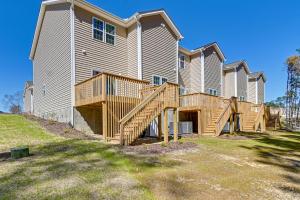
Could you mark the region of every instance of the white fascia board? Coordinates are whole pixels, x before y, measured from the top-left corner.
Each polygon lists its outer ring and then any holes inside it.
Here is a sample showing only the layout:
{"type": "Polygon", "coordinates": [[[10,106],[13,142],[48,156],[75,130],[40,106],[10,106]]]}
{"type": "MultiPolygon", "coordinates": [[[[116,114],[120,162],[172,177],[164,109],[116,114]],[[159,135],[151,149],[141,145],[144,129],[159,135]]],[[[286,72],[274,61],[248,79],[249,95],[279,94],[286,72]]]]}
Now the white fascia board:
{"type": "Polygon", "coordinates": [[[169,17],[165,11],[161,10],[160,11],[146,12],[148,13],[139,14],[139,16],[140,18],[150,16],[156,15],[160,14],[162,16],[169,26],[177,36],[179,40],[180,39],[183,39],[183,37],[175,25],[169,17]]]}

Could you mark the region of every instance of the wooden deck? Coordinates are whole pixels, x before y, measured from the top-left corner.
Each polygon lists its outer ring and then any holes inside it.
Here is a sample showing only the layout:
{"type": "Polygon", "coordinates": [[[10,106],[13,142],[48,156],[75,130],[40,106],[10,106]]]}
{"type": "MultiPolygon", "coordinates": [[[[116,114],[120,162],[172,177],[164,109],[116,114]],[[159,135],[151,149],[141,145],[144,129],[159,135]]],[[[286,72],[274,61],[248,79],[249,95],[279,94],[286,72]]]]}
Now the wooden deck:
{"type": "MultiPolygon", "coordinates": [[[[261,129],[264,130],[265,126],[261,125],[264,120],[264,106],[246,102],[238,102],[235,98],[227,99],[202,93],[197,93],[179,96],[179,89],[177,84],[167,83],[161,86],[152,86],[149,82],[141,80],[116,75],[108,73],[102,73],[75,85],[75,107],[98,106],[101,108],[102,122],[101,126],[103,135],[106,140],[117,139],[121,143],[130,144],[137,137],[141,134],[153,119],[163,117],[166,128],[168,119],[167,116],[160,116],[161,112],[170,109],[174,110],[174,118],[177,119],[177,109],[181,114],[178,116],[184,116],[184,113],[193,113],[193,119],[189,119],[195,122],[199,134],[219,135],[229,119],[230,124],[238,124],[233,122],[239,117],[241,126],[240,129],[246,131],[261,129]]],[[[235,130],[238,127],[234,127],[229,130],[235,130]]],[[[178,120],[187,120],[188,118],[183,118],[178,120]]],[[[164,129],[165,138],[167,133],[164,129]]],[[[175,123],[176,127],[177,131],[177,123],[175,123]]]]}

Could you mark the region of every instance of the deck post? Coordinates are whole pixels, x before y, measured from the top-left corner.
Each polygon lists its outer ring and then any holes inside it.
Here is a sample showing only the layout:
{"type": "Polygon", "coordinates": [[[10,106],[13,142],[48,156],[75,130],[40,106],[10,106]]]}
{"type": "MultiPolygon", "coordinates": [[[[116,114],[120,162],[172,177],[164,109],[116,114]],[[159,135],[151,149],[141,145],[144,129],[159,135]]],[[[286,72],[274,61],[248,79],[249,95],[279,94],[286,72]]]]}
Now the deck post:
{"type": "Polygon", "coordinates": [[[164,143],[167,144],[168,142],[169,129],[168,128],[168,109],[164,109],[164,143]]]}
{"type": "Polygon", "coordinates": [[[238,119],[237,121],[238,118],[238,114],[234,114],[234,131],[238,131],[237,130],[238,125],[237,127],[238,119]]]}
{"type": "Polygon", "coordinates": [[[177,108],[174,108],[173,111],[173,132],[174,142],[177,142],[178,140],[178,113],[177,108]]]}
{"type": "Polygon", "coordinates": [[[233,115],[231,115],[230,118],[230,125],[229,130],[230,128],[230,133],[233,133],[233,128],[234,130],[233,123],[233,115]]]}
{"type": "Polygon", "coordinates": [[[158,119],[158,139],[161,140],[162,132],[162,114],[159,114],[158,119]]]}
{"type": "Polygon", "coordinates": [[[102,116],[103,120],[101,121],[103,121],[102,126],[103,130],[103,134],[105,141],[107,138],[107,106],[106,102],[103,102],[102,105],[102,116]]]}
{"type": "Polygon", "coordinates": [[[107,77],[106,74],[102,74],[102,100],[105,101],[106,101],[106,94],[107,96],[106,91],[106,84],[107,80],[106,82],[107,77]]]}
{"type": "Polygon", "coordinates": [[[202,130],[201,121],[202,121],[201,118],[201,110],[199,110],[197,111],[198,119],[197,117],[198,123],[198,135],[201,135],[202,134],[202,130]]]}

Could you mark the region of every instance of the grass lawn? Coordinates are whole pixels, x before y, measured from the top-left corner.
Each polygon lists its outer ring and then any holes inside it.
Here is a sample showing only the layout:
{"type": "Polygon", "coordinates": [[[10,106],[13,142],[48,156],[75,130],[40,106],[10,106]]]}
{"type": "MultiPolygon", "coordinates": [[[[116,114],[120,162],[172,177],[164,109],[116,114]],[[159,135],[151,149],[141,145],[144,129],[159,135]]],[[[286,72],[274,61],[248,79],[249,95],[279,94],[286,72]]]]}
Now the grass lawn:
{"type": "Polygon", "coordinates": [[[12,147],[23,145],[30,145],[32,156],[17,160],[0,160],[0,199],[150,199],[300,199],[300,133],[270,132],[262,135],[252,134],[253,138],[236,140],[209,137],[189,138],[182,138],[181,142],[196,142],[198,146],[188,151],[176,151],[162,155],[155,155],[127,154],[121,153],[119,147],[113,146],[94,140],[66,139],[43,130],[37,123],[26,120],[23,116],[7,115],[0,115],[0,152],[8,151],[12,147]]]}

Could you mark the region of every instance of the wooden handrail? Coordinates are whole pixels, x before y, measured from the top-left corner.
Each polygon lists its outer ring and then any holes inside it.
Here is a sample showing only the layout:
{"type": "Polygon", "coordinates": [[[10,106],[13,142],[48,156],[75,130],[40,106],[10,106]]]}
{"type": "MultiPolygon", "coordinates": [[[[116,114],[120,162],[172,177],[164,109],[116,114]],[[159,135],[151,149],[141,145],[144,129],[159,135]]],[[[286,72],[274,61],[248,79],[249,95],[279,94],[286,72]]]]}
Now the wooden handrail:
{"type": "Polygon", "coordinates": [[[162,85],[154,92],[149,96],[146,98],[138,105],[133,109],[125,116],[120,120],[120,123],[123,124],[127,122],[130,118],[134,116],[134,114],[142,108],[154,98],[162,91],[167,87],[168,83],[165,83],[162,85]]]}
{"type": "Polygon", "coordinates": [[[264,104],[261,104],[260,107],[260,109],[255,119],[254,127],[255,131],[257,130],[259,123],[263,113],[264,108],[264,104]]]}
{"type": "Polygon", "coordinates": [[[134,81],[142,83],[145,83],[150,84],[150,82],[145,80],[142,80],[126,76],[118,75],[111,73],[106,72],[102,72],[98,74],[82,81],[74,85],[75,86],[79,85],[90,80],[92,80],[92,79],[102,75],[105,74],[109,76],[111,76],[119,78],[124,78],[134,81]]]}
{"type": "Polygon", "coordinates": [[[219,135],[222,130],[223,126],[227,122],[228,118],[227,117],[224,119],[225,114],[230,111],[231,111],[229,114],[233,113],[232,112],[232,105],[234,103],[233,98],[230,98],[228,104],[225,108],[221,115],[219,117],[216,123],[216,127],[215,132],[216,135],[219,135]],[[221,123],[220,125],[222,119],[223,121],[222,125],[221,123]]]}

